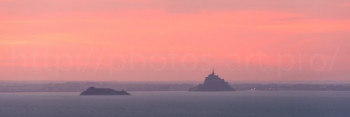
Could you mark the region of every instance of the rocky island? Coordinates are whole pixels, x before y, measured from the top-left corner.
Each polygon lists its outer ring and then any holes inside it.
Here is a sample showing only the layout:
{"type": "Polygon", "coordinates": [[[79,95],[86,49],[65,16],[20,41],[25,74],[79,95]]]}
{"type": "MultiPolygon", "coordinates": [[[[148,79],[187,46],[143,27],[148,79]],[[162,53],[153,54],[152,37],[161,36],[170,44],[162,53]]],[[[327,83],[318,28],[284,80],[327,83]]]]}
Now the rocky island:
{"type": "Polygon", "coordinates": [[[215,75],[214,70],[213,70],[211,74],[207,75],[209,76],[205,78],[204,84],[200,84],[194,87],[189,89],[189,91],[234,91],[234,89],[230,86],[228,82],[227,82],[223,79],[222,79],[217,75],[215,75]]]}
{"type": "Polygon", "coordinates": [[[86,90],[84,91],[79,95],[130,95],[129,93],[123,90],[121,91],[117,91],[113,89],[104,88],[100,88],[90,87],[86,90]]]}

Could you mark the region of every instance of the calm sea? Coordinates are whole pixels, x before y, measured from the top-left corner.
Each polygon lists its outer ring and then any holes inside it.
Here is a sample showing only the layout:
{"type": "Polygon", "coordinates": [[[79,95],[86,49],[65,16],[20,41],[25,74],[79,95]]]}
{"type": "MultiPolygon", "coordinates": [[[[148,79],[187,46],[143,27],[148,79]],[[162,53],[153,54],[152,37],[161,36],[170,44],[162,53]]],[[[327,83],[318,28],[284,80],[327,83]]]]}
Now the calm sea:
{"type": "Polygon", "coordinates": [[[307,91],[248,91],[226,92],[187,92],[130,92],[132,96],[79,96],[79,93],[0,93],[0,117],[350,117],[350,92],[307,91]]]}

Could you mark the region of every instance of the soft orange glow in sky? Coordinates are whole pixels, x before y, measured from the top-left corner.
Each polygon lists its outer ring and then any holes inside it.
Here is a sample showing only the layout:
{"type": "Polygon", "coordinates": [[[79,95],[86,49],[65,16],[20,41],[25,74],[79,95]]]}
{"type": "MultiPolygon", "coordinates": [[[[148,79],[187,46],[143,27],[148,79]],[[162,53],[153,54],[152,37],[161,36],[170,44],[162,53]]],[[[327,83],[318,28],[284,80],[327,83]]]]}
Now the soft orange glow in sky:
{"type": "Polygon", "coordinates": [[[271,0],[260,1],[256,0],[157,0],[21,0],[0,0],[0,80],[53,80],[136,81],[198,81],[203,79],[214,67],[219,75],[230,81],[285,81],[344,80],[349,80],[350,72],[349,56],[350,44],[350,0],[323,0],[315,1],[295,0],[291,1],[271,0]]]}

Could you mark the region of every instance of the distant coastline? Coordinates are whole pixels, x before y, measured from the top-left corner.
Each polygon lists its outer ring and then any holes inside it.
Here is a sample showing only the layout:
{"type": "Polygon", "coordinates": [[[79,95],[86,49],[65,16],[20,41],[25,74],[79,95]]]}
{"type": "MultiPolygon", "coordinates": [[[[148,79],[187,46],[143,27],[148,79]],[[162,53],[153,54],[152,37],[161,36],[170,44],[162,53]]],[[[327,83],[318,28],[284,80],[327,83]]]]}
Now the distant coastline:
{"type": "MultiPolygon", "coordinates": [[[[55,82],[46,83],[44,82],[38,83],[14,82],[0,82],[0,92],[80,92],[86,89],[91,86],[102,87],[107,87],[115,89],[124,89],[128,91],[188,91],[188,89],[197,85],[199,83],[176,83],[178,82],[170,83],[172,82],[167,83],[147,82],[143,83],[137,82],[139,83],[122,83],[114,82],[110,83],[106,82],[55,82]]],[[[264,91],[350,91],[350,83],[307,83],[232,83],[231,81],[230,85],[237,91],[245,91],[249,90],[264,91]]]]}

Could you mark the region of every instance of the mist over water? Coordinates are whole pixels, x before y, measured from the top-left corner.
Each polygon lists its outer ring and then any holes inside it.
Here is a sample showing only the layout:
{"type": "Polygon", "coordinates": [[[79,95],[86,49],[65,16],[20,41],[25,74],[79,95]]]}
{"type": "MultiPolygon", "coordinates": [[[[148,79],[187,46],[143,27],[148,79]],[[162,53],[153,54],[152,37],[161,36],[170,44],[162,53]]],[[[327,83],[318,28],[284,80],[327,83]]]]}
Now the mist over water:
{"type": "Polygon", "coordinates": [[[130,92],[132,96],[79,96],[79,92],[73,93],[0,93],[0,116],[3,117],[345,117],[350,114],[348,110],[350,106],[350,92],[324,91],[247,91],[225,92],[188,92],[184,91],[168,92],[159,92],[153,91],[151,92],[130,92]]]}

